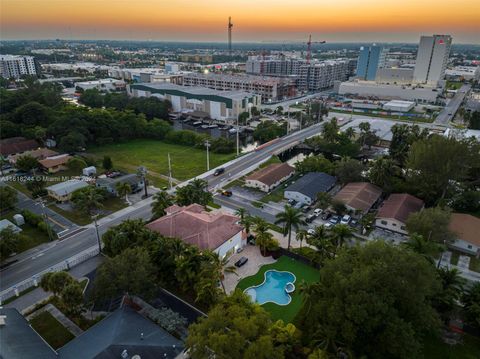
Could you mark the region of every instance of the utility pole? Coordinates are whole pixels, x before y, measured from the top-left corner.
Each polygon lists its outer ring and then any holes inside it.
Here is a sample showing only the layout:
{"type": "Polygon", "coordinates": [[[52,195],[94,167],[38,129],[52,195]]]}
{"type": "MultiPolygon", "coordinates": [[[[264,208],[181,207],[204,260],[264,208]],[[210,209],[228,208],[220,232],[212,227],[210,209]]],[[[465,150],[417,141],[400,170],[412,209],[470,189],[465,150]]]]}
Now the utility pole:
{"type": "Polygon", "coordinates": [[[170,155],[168,152],[168,160],[169,176],[169,184],[171,190],[173,188],[172,179],[172,175],[171,164],[170,155]]]}
{"type": "Polygon", "coordinates": [[[44,219],[44,221],[47,227],[47,231],[50,241],[53,241],[53,235],[51,231],[51,228],[48,222],[48,217],[45,211],[45,204],[43,199],[41,198],[40,197],[37,204],[40,205],[41,211],[42,211],[42,215],[44,219]]]}
{"type": "Polygon", "coordinates": [[[209,148],[211,145],[208,139],[205,142],[207,158],[207,171],[211,170],[210,169],[209,156],[209,148]]]}
{"type": "Polygon", "coordinates": [[[144,185],[144,197],[147,198],[148,198],[147,185],[147,180],[146,176],[148,171],[147,171],[146,167],[142,166],[138,168],[138,173],[142,178],[144,185]]]}
{"type": "Polygon", "coordinates": [[[103,253],[102,252],[101,242],[99,233],[98,228],[98,224],[97,220],[98,214],[96,214],[92,216],[92,218],[94,221],[95,228],[96,232],[97,244],[98,244],[99,254],[103,253]]]}
{"type": "Polygon", "coordinates": [[[239,155],[239,116],[237,116],[237,120],[236,133],[236,152],[238,158],[239,155]]]}

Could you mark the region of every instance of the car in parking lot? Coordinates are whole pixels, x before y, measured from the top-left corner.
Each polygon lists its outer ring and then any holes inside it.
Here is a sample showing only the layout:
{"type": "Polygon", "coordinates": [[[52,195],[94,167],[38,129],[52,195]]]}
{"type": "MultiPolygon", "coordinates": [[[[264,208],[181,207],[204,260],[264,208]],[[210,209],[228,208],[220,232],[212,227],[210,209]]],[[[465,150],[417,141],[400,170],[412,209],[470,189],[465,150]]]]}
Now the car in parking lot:
{"type": "Polygon", "coordinates": [[[305,219],[306,223],[310,223],[314,221],[313,220],[317,217],[313,214],[309,214],[311,215],[307,216],[306,221],[305,219]]]}
{"type": "Polygon", "coordinates": [[[355,227],[356,227],[358,223],[357,221],[358,220],[352,219],[349,224],[350,226],[355,227]]]}
{"type": "Polygon", "coordinates": [[[326,212],[322,215],[321,219],[324,220],[328,220],[332,217],[332,213],[328,212],[326,212]]]}
{"type": "Polygon", "coordinates": [[[345,225],[349,223],[351,219],[351,216],[347,215],[344,215],[341,219],[340,223],[342,224],[346,224],[345,225]]]}
{"type": "Polygon", "coordinates": [[[301,202],[297,202],[299,203],[296,203],[293,207],[297,209],[301,209],[305,204],[301,202]]]}
{"type": "Polygon", "coordinates": [[[324,209],[318,208],[316,208],[313,213],[317,216],[320,216],[318,215],[322,214],[323,210],[324,209]]]}
{"type": "Polygon", "coordinates": [[[248,262],[248,258],[246,257],[241,257],[234,265],[239,268],[246,264],[248,262]]]}
{"type": "Polygon", "coordinates": [[[312,206],[305,206],[304,208],[303,206],[302,212],[304,213],[308,213],[310,211],[311,207],[312,206]]]}
{"type": "Polygon", "coordinates": [[[288,202],[289,205],[294,206],[297,202],[295,200],[291,199],[289,199],[288,202]]]}
{"type": "Polygon", "coordinates": [[[334,225],[339,223],[341,219],[342,218],[338,215],[334,215],[330,218],[329,222],[333,224],[334,225]]]}
{"type": "Polygon", "coordinates": [[[307,231],[307,232],[309,235],[313,235],[315,232],[316,231],[312,228],[309,228],[307,231]]]}
{"type": "Polygon", "coordinates": [[[325,229],[329,229],[333,228],[334,224],[333,224],[329,222],[328,222],[324,224],[325,229]]]}

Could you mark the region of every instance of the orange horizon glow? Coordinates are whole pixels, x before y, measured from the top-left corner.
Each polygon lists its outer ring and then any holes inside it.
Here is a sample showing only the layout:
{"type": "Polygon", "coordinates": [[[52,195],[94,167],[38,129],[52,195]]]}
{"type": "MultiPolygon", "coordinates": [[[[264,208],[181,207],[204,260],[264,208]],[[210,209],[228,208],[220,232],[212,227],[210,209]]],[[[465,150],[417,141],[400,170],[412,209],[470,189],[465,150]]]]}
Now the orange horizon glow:
{"type": "Polygon", "coordinates": [[[97,39],[140,39],[186,41],[224,41],[226,36],[226,24],[228,16],[232,16],[234,27],[234,40],[239,41],[292,41],[301,40],[311,33],[319,38],[331,41],[417,41],[420,34],[440,33],[453,35],[455,42],[480,43],[480,0],[405,0],[401,2],[390,0],[338,0],[334,1],[314,0],[169,0],[0,0],[1,39],[74,38],[97,39]]]}

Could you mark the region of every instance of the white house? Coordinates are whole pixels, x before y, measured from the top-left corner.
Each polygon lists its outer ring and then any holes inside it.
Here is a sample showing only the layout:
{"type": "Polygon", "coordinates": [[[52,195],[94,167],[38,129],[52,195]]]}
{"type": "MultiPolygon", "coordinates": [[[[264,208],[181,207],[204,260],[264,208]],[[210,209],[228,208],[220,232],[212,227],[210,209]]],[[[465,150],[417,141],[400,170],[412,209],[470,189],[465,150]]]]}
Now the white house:
{"type": "Polygon", "coordinates": [[[449,230],[454,233],[455,239],[452,243],[448,243],[450,247],[457,249],[468,254],[480,256],[480,218],[478,218],[469,214],[457,213],[452,213],[449,226],[449,230]]]}
{"type": "Polygon", "coordinates": [[[246,177],[245,185],[249,187],[256,188],[264,192],[269,192],[276,187],[289,178],[295,173],[295,169],[286,163],[275,163],[257,171],[250,175],[246,177]]]}
{"type": "Polygon", "coordinates": [[[309,205],[316,201],[318,193],[330,191],[334,186],[336,182],[336,178],[325,173],[321,172],[311,172],[306,174],[295,182],[286,188],[284,195],[285,199],[294,200],[309,205]]]}
{"type": "Polygon", "coordinates": [[[73,179],[67,181],[55,184],[46,188],[48,195],[52,198],[59,202],[65,202],[70,200],[71,196],[75,191],[88,186],[88,184],[84,181],[73,179]]]}
{"type": "Polygon", "coordinates": [[[377,214],[375,225],[380,228],[406,235],[407,234],[406,225],[406,220],[411,213],[417,212],[423,209],[424,205],[423,201],[409,194],[404,193],[402,194],[392,194],[384,201],[377,214]]]}

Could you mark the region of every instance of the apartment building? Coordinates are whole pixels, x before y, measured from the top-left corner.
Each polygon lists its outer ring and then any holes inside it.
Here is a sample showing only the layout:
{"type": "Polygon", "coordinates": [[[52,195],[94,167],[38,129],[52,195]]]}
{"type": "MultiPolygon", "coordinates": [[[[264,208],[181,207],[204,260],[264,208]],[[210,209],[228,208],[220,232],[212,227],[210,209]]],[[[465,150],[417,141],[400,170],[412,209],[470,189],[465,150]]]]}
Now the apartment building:
{"type": "Polygon", "coordinates": [[[5,78],[13,78],[17,79],[25,75],[37,75],[37,68],[35,62],[35,58],[31,56],[4,55],[0,55],[0,75],[5,78]]]}
{"type": "Polygon", "coordinates": [[[434,35],[432,36],[422,36],[419,44],[413,77],[413,81],[416,83],[426,84],[436,86],[438,82],[444,78],[452,41],[452,37],[449,35],[434,35]]]}
{"type": "Polygon", "coordinates": [[[292,97],[296,95],[295,79],[242,75],[205,74],[194,73],[184,75],[183,80],[183,85],[188,86],[198,86],[218,90],[233,90],[250,92],[261,96],[263,103],[273,102],[292,97]]]}

